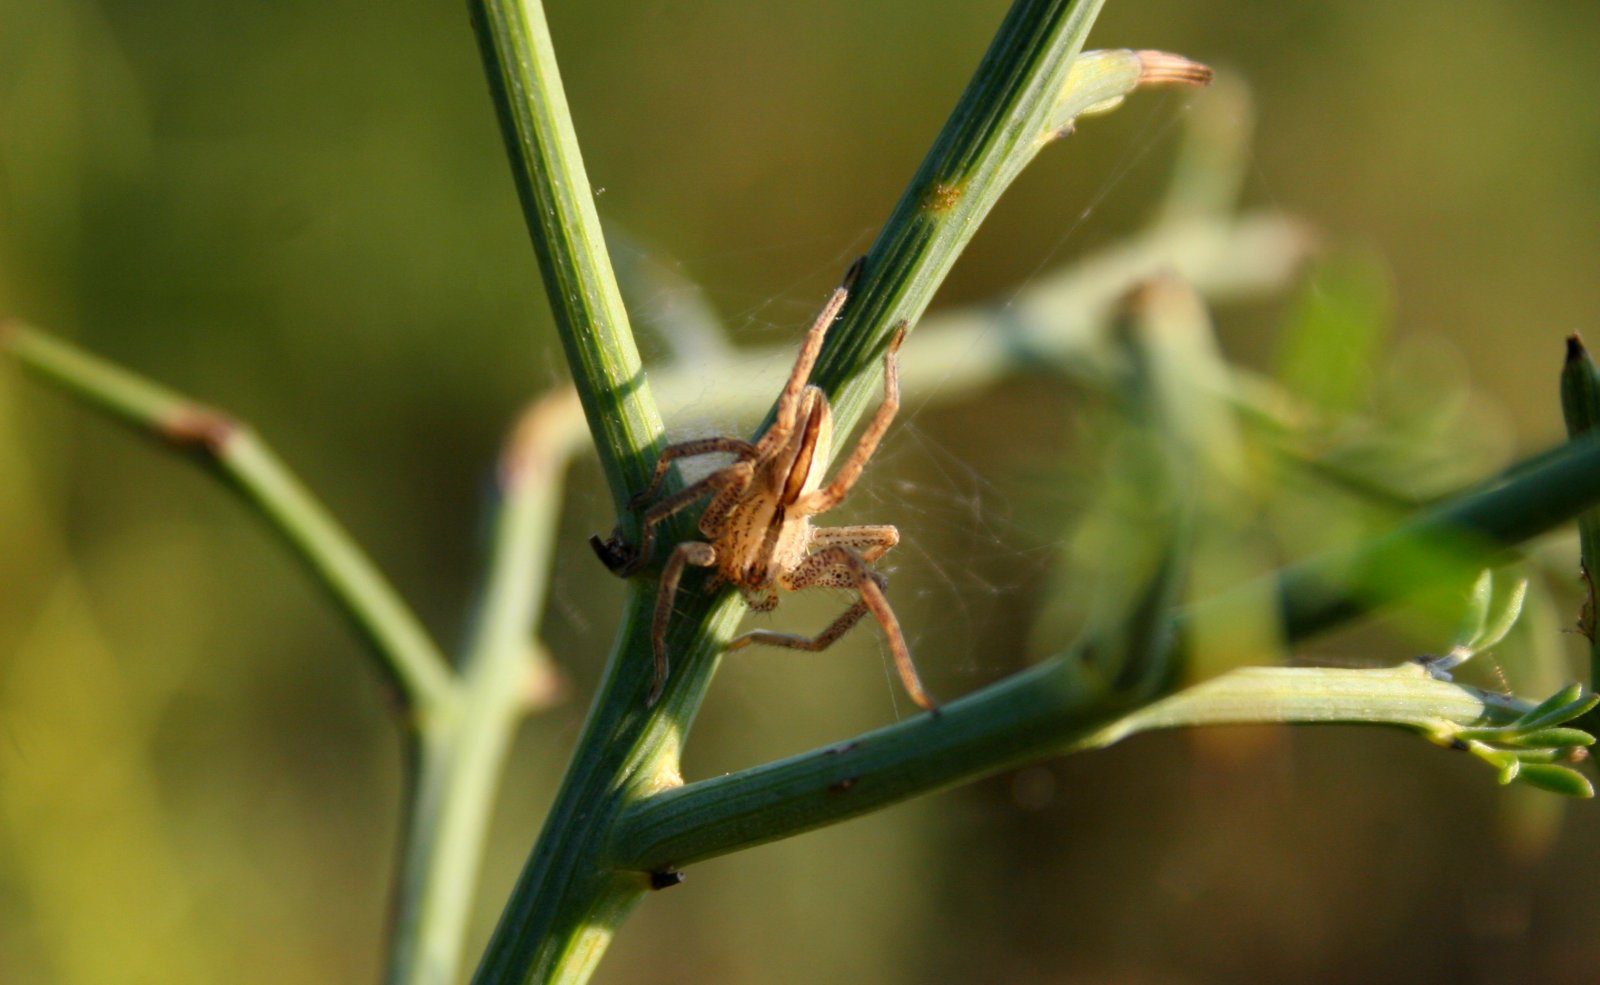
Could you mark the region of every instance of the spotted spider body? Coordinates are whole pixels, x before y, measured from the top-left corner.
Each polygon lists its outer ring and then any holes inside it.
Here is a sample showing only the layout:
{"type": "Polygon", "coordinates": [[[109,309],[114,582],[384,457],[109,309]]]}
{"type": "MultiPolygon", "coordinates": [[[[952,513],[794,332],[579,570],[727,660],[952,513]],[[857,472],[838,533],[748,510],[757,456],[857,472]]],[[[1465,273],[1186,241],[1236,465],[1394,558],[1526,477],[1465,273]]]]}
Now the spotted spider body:
{"type": "Polygon", "coordinates": [[[800,506],[803,495],[817,491],[830,453],[832,414],[828,403],[819,388],[807,386],[800,397],[799,426],[787,442],[765,461],[755,459],[749,481],[733,484],[716,494],[699,520],[699,529],[718,550],[718,578],[737,587],[750,607],[764,612],[776,606],[775,586],[782,586],[784,573],[798,567],[809,550],[815,528],[800,506]],[[748,496],[751,486],[778,490],[776,497],[748,496]]]}
{"type": "Polygon", "coordinates": [[[777,606],[778,590],[830,587],[858,591],[859,599],[815,638],[756,629],[730,642],[729,650],[756,643],[810,651],[824,650],[870,612],[883,628],[905,687],[919,707],[934,709],[918,678],[896,618],[883,592],[888,579],[868,566],[898,543],[898,530],[891,525],[815,526],[810,518],[835,507],[854,485],[892,420],[899,403],[896,357],[906,326],[898,326],[885,353],[885,398],[832,480],[824,484],[833,428],[831,409],[821,389],[806,384],[828,330],[847,300],[849,280],[836,290],[806,336],[768,429],[754,443],[731,437],[704,438],[667,447],[658,459],[651,483],[631,501],[634,508],[645,507],[660,488],[673,459],[713,453],[732,454],[734,462],[644,508],[639,547],[629,549],[615,533],[610,541],[591,540],[603,562],[625,577],[641,569],[651,557],[656,525],[709,495],[697,526],[705,541],[684,541],[675,546],[662,571],[652,629],[655,675],[648,702],[657,701],[669,673],[666,640],[678,586],[687,565],[715,569],[710,588],[727,583],[737,588],[750,608],[765,612],[777,606]]]}

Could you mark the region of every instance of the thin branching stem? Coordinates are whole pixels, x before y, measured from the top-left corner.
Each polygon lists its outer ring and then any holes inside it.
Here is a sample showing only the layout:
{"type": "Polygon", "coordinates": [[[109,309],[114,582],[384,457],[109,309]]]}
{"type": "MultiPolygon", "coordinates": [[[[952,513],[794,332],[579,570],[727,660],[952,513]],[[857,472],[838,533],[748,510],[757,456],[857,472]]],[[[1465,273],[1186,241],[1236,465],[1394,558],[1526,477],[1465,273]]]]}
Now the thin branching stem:
{"type": "MultiPolygon", "coordinates": [[[[463,662],[457,714],[433,717],[412,737],[412,770],[387,981],[415,985],[452,981],[459,966],[481,845],[506,742],[523,714],[551,700],[557,687],[554,668],[536,639],[566,464],[591,445],[576,392],[563,388],[535,402],[514,429],[500,468],[501,497],[493,527],[490,562],[475,629],[463,662]]],[[[1211,219],[1155,227],[1089,258],[1065,273],[1039,280],[1014,300],[1009,314],[986,308],[947,312],[926,321],[909,360],[904,392],[923,399],[956,400],[1006,374],[1052,366],[1096,377],[1106,371],[1092,368],[1113,301],[1138,281],[1161,269],[1181,272],[1203,293],[1216,299],[1267,294],[1284,286],[1309,240],[1298,223],[1273,215],[1231,216],[1220,212],[1211,219]]],[[[194,407],[192,402],[20,325],[7,328],[8,350],[23,364],[146,432],[173,407],[194,407]]],[[[740,360],[773,370],[731,377],[717,394],[729,413],[752,418],[770,404],[792,352],[787,345],[740,360]]],[[[674,407],[703,399],[705,366],[675,365],[651,373],[658,392],[674,407]]]]}
{"type": "Polygon", "coordinates": [[[397,890],[397,909],[388,976],[389,985],[448,985],[458,980],[488,827],[511,737],[524,714],[552,702],[559,688],[556,671],[536,636],[555,548],[565,467],[573,453],[586,442],[581,409],[573,389],[563,387],[531,405],[515,427],[499,466],[501,500],[496,515],[487,579],[473,637],[462,664],[460,712],[448,725],[422,736],[416,751],[416,773],[397,890]]]}
{"type": "Polygon", "coordinates": [[[381,669],[411,713],[411,727],[420,728],[447,712],[455,696],[455,679],[449,663],[408,606],[363,551],[276,455],[245,424],[20,323],[0,324],[0,346],[25,367],[101,411],[180,450],[193,454],[224,477],[289,545],[371,645],[381,669]]]}
{"type": "MultiPolygon", "coordinates": [[[[643,698],[650,684],[649,578],[632,584],[623,625],[565,780],[476,974],[477,982],[583,981],[595,965],[616,923],[651,883],[644,874],[613,868],[606,854],[614,819],[626,805],[677,782],[678,753],[737,613],[728,594],[689,596],[680,607],[668,642],[676,669],[659,704],[647,710],[643,698]]],[[[534,0],[518,4],[473,0],[472,10],[530,227],[577,384],[619,511],[648,474],[637,458],[658,438],[659,430],[620,311],[609,304],[613,292],[593,216],[542,13],[534,0]],[[604,292],[607,303],[586,305],[590,290],[604,292]]],[[[867,296],[886,291],[898,298],[914,279],[918,298],[899,316],[912,319],[919,314],[978,221],[1006,182],[997,177],[1037,151],[1044,123],[1100,4],[1099,0],[1019,0],[930,162],[885,230],[889,251],[874,250],[880,262],[867,296]],[[964,201],[933,192],[945,174],[972,184],[976,194],[964,201]],[[1033,128],[1022,136],[1007,129],[1021,122],[1033,128]],[[918,261],[928,250],[939,256],[935,263],[918,261]]],[[[836,328],[831,342],[854,353],[831,372],[832,384],[879,372],[871,334],[888,327],[883,306],[875,303],[873,316],[836,328]]]]}

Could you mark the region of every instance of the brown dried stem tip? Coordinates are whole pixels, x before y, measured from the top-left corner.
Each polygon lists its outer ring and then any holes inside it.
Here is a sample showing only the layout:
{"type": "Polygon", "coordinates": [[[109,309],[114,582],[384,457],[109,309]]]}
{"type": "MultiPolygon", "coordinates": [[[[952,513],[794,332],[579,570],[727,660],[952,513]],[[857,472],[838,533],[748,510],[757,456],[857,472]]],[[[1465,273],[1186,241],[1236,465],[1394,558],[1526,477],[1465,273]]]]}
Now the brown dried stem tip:
{"type": "Polygon", "coordinates": [[[1141,71],[1138,83],[1139,87],[1169,85],[1205,86],[1212,81],[1214,74],[1210,67],[1176,54],[1155,50],[1141,50],[1136,53],[1140,61],[1141,71]]]}

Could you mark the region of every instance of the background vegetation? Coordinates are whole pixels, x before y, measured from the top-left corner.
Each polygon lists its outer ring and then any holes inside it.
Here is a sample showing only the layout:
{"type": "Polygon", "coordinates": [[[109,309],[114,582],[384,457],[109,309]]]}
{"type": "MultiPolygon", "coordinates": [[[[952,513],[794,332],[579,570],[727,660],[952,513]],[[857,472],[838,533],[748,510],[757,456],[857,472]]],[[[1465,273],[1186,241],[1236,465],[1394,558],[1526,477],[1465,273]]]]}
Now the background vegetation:
{"type": "MultiPolygon", "coordinates": [[[[492,459],[515,410],[564,377],[464,12],[457,6],[3,3],[0,20],[0,305],[251,420],[324,496],[447,641],[464,628],[492,459]]],[[[8,373],[0,375],[0,981],[368,981],[376,977],[398,804],[399,742],[360,648],[255,522],[195,472],[8,373]]],[[[689,884],[642,906],[600,973],[604,981],[1232,980],[1266,966],[1305,981],[1543,978],[1578,981],[1595,960],[1596,905],[1575,892],[1600,866],[1600,828],[1589,810],[1494,787],[1479,766],[1384,732],[1261,732],[1153,737],[1015,774],[692,870],[689,884]]],[[[1493,3],[1190,6],[1131,0],[1108,7],[1092,43],[1178,50],[1249,79],[1261,113],[1248,198],[1311,218],[1338,252],[1379,258],[1367,326],[1394,328],[1377,366],[1394,393],[1454,410],[1452,455],[1421,486],[1443,486],[1561,435],[1555,381],[1565,333],[1590,327],[1600,249],[1600,111],[1584,84],[1600,62],[1600,10],[1493,3]]],[[[930,15],[922,5],[551,5],[552,27],[600,210],[649,258],[701,285],[740,343],[787,344],[887,212],[972,68],[1006,5],[992,1],[930,15]]],[[[952,695],[1016,667],[1074,488],[1051,466],[1075,447],[1077,399],[1055,384],[1023,383],[956,406],[908,410],[848,513],[903,529],[893,597],[931,687],[952,695]]],[[[1148,214],[1195,96],[1146,97],[1046,154],[1005,198],[947,284],[943,305],[992,298],[1137,226],[1148,214]]],[[[869,632],[818,658],[749,651],[725,663],[687,765],[702,776],[854,733],[906,710],[869,632]]],[[[581,543],[612,524],[591,466],[578,467],[544,632],[575,698],[523,730],[489,854],[481,935],[515,876],[598,671],[621,591],[581,543]]],[[[1275,366],[1288,298],[1219,312],[1224,347],[1248,365],[1275,366]]],[[[1394,663],[1421,644],[1369,631],[1324,645],[1327,660],[1394,663]]],[[[1569,598],[1530,629],[1559,645],[1576,609],[1569,598]]],[[[831,602],[784,604],[784,624],[819,623],[831,602]]],[[[1547,683],[1504,654],[1517,690],[1544,694],[1547,683]]],[[[643,298],[639,320],[681,292],[643,298]]]]}

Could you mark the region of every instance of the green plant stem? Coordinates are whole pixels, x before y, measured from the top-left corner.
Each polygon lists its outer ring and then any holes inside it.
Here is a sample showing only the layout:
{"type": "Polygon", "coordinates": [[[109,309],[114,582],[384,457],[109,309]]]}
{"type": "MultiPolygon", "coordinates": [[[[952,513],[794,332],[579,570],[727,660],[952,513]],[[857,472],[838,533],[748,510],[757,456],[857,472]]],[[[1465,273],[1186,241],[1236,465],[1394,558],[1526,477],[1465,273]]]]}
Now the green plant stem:
{"type": "MultiPolygon", "coordinates": [[[[1083,670],[1076,654],[1064,654],[949,704],[938,717],[919,716],[828,749],[668,791],[629,808],[610,847],[618,867],[651,869],[680,865],[799,833],[1073,746],[1139,710],[1083,670]]],[[[1384,566],[1413,560],[1446,544],[1451,567],[1488,564],[1512,544],[1549,530],[1600,502],[1600,438],[1574,442],[1362,546],[1290,567],[1277,577],[1205,605],[1256,605],[1261,598],[1276,598],[1286,639],[1293,642],[1352,620],[1380,604],[1405,597],[1419,587],[1385,577],[1384,566]]],[[[1335,719],[1412,725],[1432,707],[1435,716],[1484,713],[1460,702],[1460,694],[1487,701],[1481,693],[1412,675],[1401,706],[1371,705],[1374,718],[1362,719],[1352,711],[1361,700],[1355,691],[1330,691],[1327,706],[1335,719]]],[[[1295,709],[1296,720],[1317,720],[1319,697],[1310,694],[1295,709]]],[[[1284,697],[1256,705],[1259,720],[1277,720],[1284,697]]],[[[1184,714],[1197,719],[1205,703],[1192,694],[1184,714]]],[[[1200,699],[1233,702],[1227,691],[1199,692],[1200,699]]],[[[1185,614],[1179,613],[1175,645],[1181,653],[1185,614]]],[[[1364,681],[1336,675],[1315,680],[1364,681]]]]}
{"type": "MultiPolygon", "coordinates": [[[[650,883],[642,874],[614,870],[603,855],[613,821],[627,804],[676,782],[679,750],[738,612],[729,594],[684,593],[668,642],[674,669],[659,705],[646,709],[654,580],[637,578],[630,584],[624,624],[555,804],[478,968],[476,982],[583,981],[599,958],[616,923],[650,883]]],[[[576,382],[620,511],[645,474],[639,455],[660,434],[621,319],[606,309],[560,313],[560,307],[584,294],[570,286],[575,271],[604,272],[604,290],[614,292],[596,230],[578,243],[572,231],[589,205],[541,10],[532,2],[517,7],[480,0],[471,6],[548,291],[557,307],[576,382]],[[653,427],[626,426],[609,419],[630,409],[653,427]],[[608,352],[613,346],[626,346],[627,372],[608,352]],[[571,202],[580,214],[555,219],[561,202],[571,202]]],[[[942,262],[925,263],[929,251],[911,243],[877,255],[897,260],[898,272],[869,272],[881,286],[916,278],[921,295],[904,317],[915,318],[1004,182],[995,179],[1010,152],[1031,154],[1100,1],[1019,0],[939,148],[930,158],[950,169],[927,169],[908,195],[919,199],[943,173],[956,174],[976,190],[961,202],[937,199],[938,219],[925,223],[907,214],[889,226],[932,248],[942,262]],[[1005,130],[1019,123],[1033,126],[1025,136],[1005,130]]],[[[853,334],[844,326],[830,333],[830,343],[857,351],[831,379],[879,372],[865,335],[888,324],[867,318],[853,334]]],[[[847,410],[841,429],[855,419],[847,410]]]]}
{"type": "Polygon", "coordinates": [[[244,424],[26,326],[8,322],[0,327],[0,351],[7,351],[24,367],[114,418],[199,457],[245,497],[300,558],[370,644],[383,673],[410,710],[409,726],[416,730],[450,709],[457,685],[450,665],[410,609],[348,534],[265,444],[244,424]]]}
{"type": "Polygon", "coordinates": [[[648,869],[684,866],[854,817],[899,801],[985,776],[1051,754],[1103,747],[1138,732],[1201,725],[1296,722],[1386,724],[1430,732],[1442,722],[1469,725],[1510,721],[1524,707],[1470,688],[1434,680],[1416,665],[1368,670],[1308,668],[1245,668],[1132,711],[1107,701],[1107,693],[1068,658],[1055,658],[946,706],[939,717],[920,716],[820,750],[666,791],[637,805],[625,815],[613,846],[618,867],[648,869]]]}
{"type": "MultiPolygon", "coordinates": [[[[580,400],[619,516],[627,518],[630,496],[646,485],[662,432],[659,416],[649,395],[603,241],[562,88],[542,7],[536,0],[468,0],[529,230],[580,400]]],[[[715,667],[714,649],[705,634],[688,641],[675,634],[676,685],[653,710],[645,707],[650,646],[646,595],[637,581],[629,586],[623,625],[555,802],[474,976],[477,982],[582,981],[593,971],[617,923],[649,885],[645,876],[608,871],[600,862],[599,840],[620,802],[675,775],[681,738],[715,667]]],[[[689,626],[726,633],[734,611],[726,600],[697,599],[684,621],[689,626]]],[[[503,600],[489,608],[486,629],[501,623],[503,600]]]]}
{"type": "MultiPolygon", "coordinates": [[[[1455,583],[1470,584],[1482,568],[1504,560],[1513,547],[1574,518],[1600,502],[1600,436],[1586,436],[1515,466],[1476,489],[1438,504],[1389,533],[1353,547],[1286,567],[1273,581],[1290,640],[1303,639],[1364,614],[1382,604],[1455,583]]],[[[1240,593],[1240,599],[1268,586],[1265,581],[1240,593]]]]}
{"type": "Polygon", "coordinates": [[[660,416],[649,393],[605,243],[563,89],[542,5],[536,0],[470,0],[468,5],[526,220],[558,331],[618,514],[623,516],[630,496],[647,483],[663,431],[660,416]]]}
{"type": "MultiPolygon", "coordinates": [[[[1062,276],[1041,280],[1019,303],[1039,292],[1051,296],[1053,310],[1066,314],[1067,340],[1092,349],[1116,299],[1139,280],[1161,270],[1187,271],[1198,288],[1225,297],[1255,296],[1283,286],[1308,240],[1296,223],[1266,214],[1234,219],[1223,218],[1146,232],[1086,263],[1100,273],[1094,277],[1062,276]]],[[[480,650],[507,653],[532,637],[528,627],[537,614],[557,511],[541,489],[559,483],[567,460],[588,446],[585,424],[575,394],[564,388],[537,402],[518,427],[504,465],[507,492],[496,527],[495,549],[480,622],[480,650]]],[[[1075,344],[1058,350],[1058,338],[1041,333],[1026,346],[1013,336],[1022,326],[976,309],[926,320],[904,382],[908,398],[952,400],[1007,374],[1092,355],[1075,344]]],[[[434,813],[418,799],[404,871],[412,896],[421,897],[447,882],[455,905],[412,903],[416,916],[407,920],[403,888],[401,927],[416,926],[414,954],[396,953],[393,967],[411,969],[412,978],[392,970],[390,982],[428,982],[427,970],[456,968],[465,915],[459,904],[477,881],[469,877],[475,857],[466,847],[441,848],[427,818],[434,813]]],[[[745,356],[740,363],[765,367],[754,375],[742,374],[717,391],[724,413],[749,416],[764,410],[781,384],[793,347],[783,346],[745,356]]],[[[655,390],[669,407],[703,399],[706,367],[698,362],[651,370],[655,390]]],[[[436,750],[420,750],[418,791],[446,789],[439,776],[453,770],[463,743],[440,743],[436,750]]],[[[550,667],[541,659],[529,668],[535,680],[549,681],[550,667]]],[[[465,668],[468,692],[478,693],[471,657],[465,668]]],[[[492,714],[473,717],[487,730],[501,719],[492,714]]],[[[457,802],[461,811],[472,812],[470,800],[457,802]]],[[[406,946],[407,933],[396,934],[397,946],[406,946]]],[[[458,824],[454,831],[472,831],[471,824],[458,824]]],[[[432,827],[449,827],[440,819],[432,827]]]]}
{"type": "Polygon", "coordinates": [[[869,251],[857,291],[820,358],[812,378],[828,394],[838,430],[847,431],[873,399],[876,375],[859,376],[901,320],[914,326],[958,257],[1010,181],[1048,138],[1048,120],[1104,0],[1016,0],[951,114],[869,251]]]}
{"type": "MultiPolygon", "coordinates": [[[[387,980],[395,985],[453,981],[459,965],[480,849],[506,742],[522,714],[552,696],[555,672],[534,639],[558,514],[560,486],[568,460],[590,446],[580,404],[572,390],[562,389],[538,401],[518,424],[501,467],[503,497],[494,525],[493,552],[474,639],[462,666],[459,702],[452,714],[432,716],[433,727],[413,738],[410,801],[396,889],[395,922],[387,980]]],[[[1068,272],[1037,280],[1011,307],[1032,310],[1039,321],[1023,322],[986,307],[940,314],[925,321],[916,348],[907,353],[904,392],[908,398],[956,400],[1008,374],[1049,366],[1066,367],[1093,362],[1113,303],[1135,283],[1161,270],[1176,270],[1214,299],[1260,296],[1284,285],[1310,241],[1299,224],[1272,214],[1161,225],[1082,261],[1068,272]]],[[[154,430],[174,407],[192,408],[191,402],[19,325],[3,336],[20,361],[144,431],[154,430]]],[[[793,356],[791,345],[748,353],[740,362],[765,368],[731,378],[717,393],[726,413],[753,417],[769,405],[793,356]]],[[[685,364],[651,371],[657,390],[671,407],[703,401],[705,366],[685,364]]]]}
{"type": "MultiPolygon", "coordinates": [[[[1600,372],[1579,337],[1575,334],[1569,337],[1560,382],[1561,402],[1568,436],[1593,435],[1600,431],[1600,372]]],[[[1585,603],[1579,626],[1589,644],[1591,688],[1600,683],[1600,633],[1596,630],[1597,592],[1596,579],[1600,577],[1600,510],[1590,510],[1579,517],[1580,572],[1584,581],[1585,603]]],[[[1591,712],[1590,725],[1598,718],[1591,712]]]]}
{"type": "MultiPolygon", "coordinates": [[[[1166,273],[1182,279],[1207,300],[1214,303],[1261,298],[1289,283],[1314,241],[1303,223],[1268,212],[1156,226],[1081,259],[1060,273],[1044,276],[1006,301],[938,311],[927,316],[900,355],[902,395],[908,400],[956,401],[979,393],[1002,378],[1019,373],[1056,372],[1099,386],[1119,370],[1105,332],[1118,300],[1142,282],[1166,273]]],[[[709,407],[708,415],[721,417],[760,413],[781,386],[793,359],[795,346],[788,344],[739,351],[738,373],[699,363],[650,368],[653,391],[664,408],[709,407]],[[719,386],[708,394],[705,379],[716,374],[719,386]]],[[[1275,419],[1293,415],[1279,391],[1236,370],[1226,397],[1255,415],[1275,419]]]]}
{"type": "Polygon", "coordinates": [[[558,522],[565,465],[585,437],[581,408],[572,389],[563,388],[535,403],[518,423],[500,466],[501,505],[497,513],[488,577],[474,638],[463,663],[459,713],[422,737],[417,748],[413,796],[402,859],[388,981],[391,985],[448,985],[458,980],[482,851],[509,743],[522,714],[551,701],[558,687],[553,666],[535,640],[536,623],[544,602],[558,522]]]}
{"type": "Polygon", "coordinates": [[[1306,724],[1389,725],[1426,733],[1436,732],[1444,722],[1466,727],[1509,723],[1532,706],[1509,696],[1436,679],[1419,663],[1411,662],[1381,668],[1242,667],[1157,700],[1091,733],[1071,747],[1073,751],[1101,748],[1143,732],[1178,728],[1271,723],[1306,724]]]}
{"type": "MultiPolygon", "coordinates": [[[[686,727],[715,667],[717,646],[693,631],[695,624],[675,628],[668,638],[680,679],[666,691],[656,708],[647,708],[643,700],[651,677],[648,615],[655,598],[630,586],[623,624],[628,630],[616,643],[567,772],[533,852],[518,881],[474,978],[477,983],[585,981],[619,921],[650,885],[648,874],[619,872],[606,863],[602,845],[621,807],[648,794],[680,783],[677,766],[686,727]]],[[[711,638],[724,638],[742,613],[734,599],[724,596],[711,603],[711,638]]]]}

